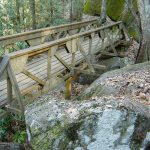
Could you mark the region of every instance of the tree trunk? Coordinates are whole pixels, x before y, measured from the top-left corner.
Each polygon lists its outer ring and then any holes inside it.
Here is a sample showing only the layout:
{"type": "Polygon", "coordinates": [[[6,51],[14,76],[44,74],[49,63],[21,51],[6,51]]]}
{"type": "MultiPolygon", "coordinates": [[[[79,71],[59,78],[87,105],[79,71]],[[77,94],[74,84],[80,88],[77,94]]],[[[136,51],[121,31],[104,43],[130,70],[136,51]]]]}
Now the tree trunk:
{"type": "Polygon", "coordinates": [[[29,0],[30,5],[30,9],[32,17],[32,28],[35,29],[36,29],[36,17],[35,4],[35,0],[29,0]]]}
{"type": "Polygon", "coordinates": [[[73,20],[73,0],[70,0],[70,22],[74,21],[73,20]]]}
{"type": "Polygon", "coordinates": [[[20,24],[21,20],[20,19],[20,0],[16,0],[16,8],[17,16],[16,14],[17,24],[20,24]]]}
{"type": "Polygon", "coordinates": [[[141,23],[142,35],[142,40],[138,54],[137,58],[136,63],[140,63],[145,61],[149,61],[150,59],[150,1],[146,0],[138,0],[137,3],[138,1],[138,6],[139,10],[141,23]]]}
{"type": "Polygon", "coordinates": [[[53,1],[51,0],[50,3],[50,13],[51,23],[49,24],[53,24],[54,22],[54,14],[53,5],[53,1]]]}
{"type": "Polygon", "coordinates": [[[101,21],[104,22],[106,21],[106,0],[102,0],[101,11],[101,16],[100,14],[101,18],[101,21]]]}

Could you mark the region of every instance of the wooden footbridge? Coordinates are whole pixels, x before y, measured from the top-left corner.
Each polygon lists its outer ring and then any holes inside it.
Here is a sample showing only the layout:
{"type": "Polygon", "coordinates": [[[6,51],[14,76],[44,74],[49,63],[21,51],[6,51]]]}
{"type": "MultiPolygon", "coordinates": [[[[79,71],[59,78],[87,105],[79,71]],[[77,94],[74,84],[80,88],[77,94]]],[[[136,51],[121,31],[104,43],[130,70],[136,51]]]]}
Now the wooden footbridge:
{"type": "MultiPolygon", "coordinates": [[[[98,20],[94,19],[94,20],[87,21],[70,24],[47,28],[31,31],[13,35],[8,36],[0,37],[0,46],[4,53],[0,59],[0,108],[6,110],[8,114],[8,112],[17,112],[23,114],[24,110],[24,106],[28,99],[33,99],[40,95],[44,92],[48,91],[63,81],[67,79],[77,73],[95,73],[95,69],[106,69],[106,67],[101,65],[94,64],[93,59],[95,56],[99,56],[106,55],[115,56],[119,55],[116,49],[116,46],[128,42],[125,37],[128,35],[126,30],[122,22],[111,23],[108,25],[100,25],[98,20]],[[18,46],[21,42],[25,44],[25,47],[22,49],[18,46]],[[10,52],[13,50],[16,52],[10,52]]],[[[5,114],[3,113],[1,117],[5,114]]]]}

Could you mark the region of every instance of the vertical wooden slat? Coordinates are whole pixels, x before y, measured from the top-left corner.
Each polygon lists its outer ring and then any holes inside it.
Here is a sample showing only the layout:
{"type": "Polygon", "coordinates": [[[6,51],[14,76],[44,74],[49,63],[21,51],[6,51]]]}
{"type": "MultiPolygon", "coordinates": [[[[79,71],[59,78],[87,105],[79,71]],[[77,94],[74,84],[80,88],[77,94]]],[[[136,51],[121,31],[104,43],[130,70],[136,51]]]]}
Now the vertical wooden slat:
{"type": "Polygon", "coordinates": [[[47,65],[47,78],[50,79],[51,77],[51,73],[52,75],[51,70],[52,58],[54,55],[58,47],[58,45],[52,47],[48,50],[48,54],[47,65]]]}
{"type": "Polygon", "coordinates": [[[92,38],[93,37],[89,36],[89,52],[88,53],[90,61],[92,60],[92,38]]]}
{"type": "Polygon", "coordinates": [[[76,52],[72,53],[72,58],[71,67],[74,67],[75,65],[75,53],[76,52]]]}
{"type": "Polygon", "coordinates": [[[13,99],[12,90],[12,84],[10,79],[8,75],[7,80],[7,97],[9,105],[11,105],[12,99],[13,99]]]}
{"type": "Polygon", "coordinates": [[[101,29],[100,34],[102,41],[102,47],[101,45],[103,51],[104,48],[104,41],[105,43],[104,39],[105,41],[105,36],[103,30],[102,31],[101,29]]]}
{"type": "Polygon", "coordinates": [[[48,50],[48,54],[47,67],[47,78],[50,79],[51,77],[51,61],[52,59],[51,54],[51,50],[52,49],[48,50]]]}

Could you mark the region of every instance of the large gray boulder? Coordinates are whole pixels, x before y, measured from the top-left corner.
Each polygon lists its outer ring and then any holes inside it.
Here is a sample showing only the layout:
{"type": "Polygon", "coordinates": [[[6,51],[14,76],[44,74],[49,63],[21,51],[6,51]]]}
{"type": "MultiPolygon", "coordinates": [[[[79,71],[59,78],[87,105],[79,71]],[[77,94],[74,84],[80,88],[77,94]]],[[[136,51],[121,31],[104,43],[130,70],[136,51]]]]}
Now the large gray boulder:
{"type": "Polygon", "coordinates": [[[141,100],[148,103],[148,99],[145,99],[146,95],[149,91],[148,87],[150,83],[149,81],[150,77],[149,73],[150,71],[150,62],[131,66],[125,68],[113,71],[106,73],[97,79],[80,97],[80,101],[68,101],[55,97],[50,94],[44,95],[32,104],[26,107],[25,115],[27,127],[29,128],[28,136],[33,149],[38,150],[110,150],[143,150],[149,146],[150,136],[150,122],[149,111],[149,107],[138,101],[141,100]],[[143,97],[133,97],[133,90],[137,91],[138,90],[145,95],[144,100],[143,97]],[[125,93],[120,93],[125,90],[126,88],[125,93]],[[138,99],[137,101],[133,101],[137,98],[138,99]],[[120,94],[120,98],[118,95],[118,92],[120,94]],[[123,89],[122,89],[123,85],[125,85],[123,89]],[[145,84],[145,80],[147,81],[145,84]]]}
{"type": "Polygon", "coordinates": [[[134,65],[130,65],[121,69],[119,69],[107,72],[102,75],[89,86],[79,98],[80,100],[87,99],[97,96],[104,96],[115,95],[113,96],[120,95],[128,95],[133,96],[134,94],[138,96],[137,94],[139,93],[150,94],[150,71],[150,62],[147,62],[143,63],[134,65]]]}
{"type": "Polygon", "coordinates": [[[73,102],[63,101],[57,100],[48,95],[44,99],[40,99],[36,102],[28,107],[25,114],[26,116],[26,122],[30,130],[31,137],[30,141],[33,149],[38,150],[86,150],[84,149],[93,150],[100,150],[100,148],[103,150],[129,150],[132,148],[133,150],[144,149],[144,148],[150,140],[150,135],[149,131],[150,127],[150,120],[146,117],[123,107],[122,102],[114,99],[99,98],[95,100],[86,101],[78,102],[73,102]]]}

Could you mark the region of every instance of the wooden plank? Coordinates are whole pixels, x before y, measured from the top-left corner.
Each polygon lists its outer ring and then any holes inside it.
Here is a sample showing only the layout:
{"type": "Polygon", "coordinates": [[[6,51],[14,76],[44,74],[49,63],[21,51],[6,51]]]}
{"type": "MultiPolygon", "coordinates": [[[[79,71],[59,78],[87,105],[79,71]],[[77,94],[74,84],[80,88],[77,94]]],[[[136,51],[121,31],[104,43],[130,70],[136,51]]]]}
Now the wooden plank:
{"type": "Polygon", "coordinates": [[[25,69],[21,72],[23,73],[35,81],[39,83],[39,84],[44,86],[46,82],[42,80],[36,76],[32,74],[32,73],[25,69]]]}
{"type": "Polygon", "coordinates": [[[20,110],[9,105],[4,106],[6,107],[7,111],[12,113],[22,115],[22,114],[21,110],[20,110]]]}
{"type": "Polygon", "coordinates": [[[88,75],[95,75],[97,73],[93,72],[89,71],[91,70],[83,70],[76,68],[74,68],[74,70],[75,74],[82,73],[88,75]]]}
{"type": "Polygon", "coordinates": [[[104,70],[106,70],[106,66],[105,65],[93,64],[92,64],[95,69],[104,70]]]}

